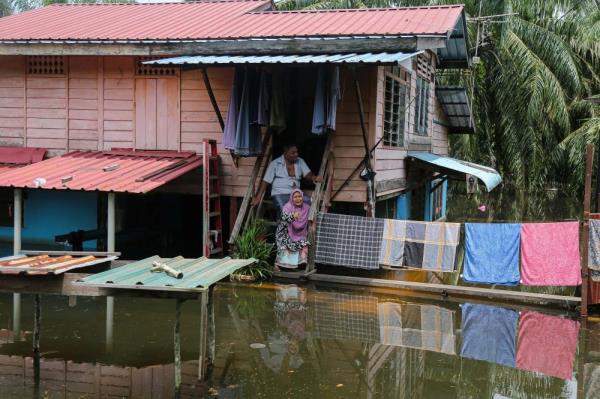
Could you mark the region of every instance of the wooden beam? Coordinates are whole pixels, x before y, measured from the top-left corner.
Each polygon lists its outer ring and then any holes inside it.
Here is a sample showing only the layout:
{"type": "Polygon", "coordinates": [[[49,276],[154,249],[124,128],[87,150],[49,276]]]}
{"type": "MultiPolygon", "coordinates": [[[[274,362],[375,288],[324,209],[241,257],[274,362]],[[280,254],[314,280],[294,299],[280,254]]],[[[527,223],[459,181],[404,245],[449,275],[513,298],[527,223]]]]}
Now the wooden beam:
{"type": "Polygon", "coordinates": [[[224,131],[225,124],[212,88],[208,75],[207,68],[201,68],[201,73],[205,87],[208,93],[211,104],[216,115],[222,131],[224,131]]]}
{"type": "Polygon", "coordinates": [[[86,55],[109,56],[121,55],[142,56],[172,56],[201,54],[205,55],[230,54],[297,54],[354,52],[358,53],[371,52],[397,52],[402,51],[411,52],[417,50],[417,37],[408,37],[378,38],[364,38],[306,39],[295,38],[271,40],[224,40],[189,42],[155,43],[88,43],[84,42],[56,43],[0,43],[0,55],[86,55]]]}
{"type": "Polygon", "coordinates": [[[312,281],[356,285],[367,287],[378,287],[434,293],[437,293],[445,297],[449,295],[454,295],[466,297],[480,297],[525,303],[529,303],[549,305],[559,305],[576,306],[581,303],[581,298],[577,297],[521,292],[488,288],[470,287],[428,283],[370,278],[350,276],[320,274],[316,273],[306,277],[312,281]]]}
{"type": "Polygon", "coordinates": [[[588,313],[588,302],[589,270],[589,222],[591,206],[592,187],[593,159],[594,149],[593,144],[588,144],[586,150],[585,180],[584,191],[584,201],[583,205],[584,209],[583,234],[583,255],[581,272],[582,274],[581,297],[582,301],[581,306],[581,317],[587,317],[588,313]]]}

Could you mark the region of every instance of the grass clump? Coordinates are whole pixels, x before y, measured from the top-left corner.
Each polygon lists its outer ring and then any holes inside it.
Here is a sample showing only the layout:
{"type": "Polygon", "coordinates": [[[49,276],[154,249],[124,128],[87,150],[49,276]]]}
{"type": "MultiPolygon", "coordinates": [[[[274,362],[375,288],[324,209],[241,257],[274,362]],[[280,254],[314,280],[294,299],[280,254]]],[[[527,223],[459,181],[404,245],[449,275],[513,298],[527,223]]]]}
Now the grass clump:
{"type": "Polygon", "coordinates": [[[274,245],[267,242],[268,230],[264,220],[255,218],[239,236],[234,243],[235,248],[233,254],[234,258],[243,259],[255,258],[258,261],[239,270],[235,275],[248,277],[254,280],[264,280],[270,278],[273,272],[274,245]]]}

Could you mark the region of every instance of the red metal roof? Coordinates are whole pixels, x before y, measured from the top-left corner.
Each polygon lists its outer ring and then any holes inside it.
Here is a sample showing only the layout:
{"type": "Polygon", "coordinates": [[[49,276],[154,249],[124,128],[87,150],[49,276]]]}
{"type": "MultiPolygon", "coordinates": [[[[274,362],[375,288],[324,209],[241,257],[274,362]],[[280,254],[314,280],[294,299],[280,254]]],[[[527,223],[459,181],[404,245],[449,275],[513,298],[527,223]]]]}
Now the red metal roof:
{"type": "Polygon", "coordinates": [[[295,37],[328,36],[400,35],[446,35],[455,27],[462,13],[463,5],[376,9],[357,9],[302,11],[264,11],[272,5],[269,0],[221,0],[198,2],[142,4],[58,4],[12,16],[0,18],[0,41],[27,40],[172,40],[295,37]]]}
{"type": "Polygon", "coordinates": [[[113,192],[146,193],[202,165],[202,158],[191,152],[114,150],[105,152],[85,151],[77,151],[49,159],[17,169],[10,170],[0,174],[0,187],[32,188],[113,192]]]}

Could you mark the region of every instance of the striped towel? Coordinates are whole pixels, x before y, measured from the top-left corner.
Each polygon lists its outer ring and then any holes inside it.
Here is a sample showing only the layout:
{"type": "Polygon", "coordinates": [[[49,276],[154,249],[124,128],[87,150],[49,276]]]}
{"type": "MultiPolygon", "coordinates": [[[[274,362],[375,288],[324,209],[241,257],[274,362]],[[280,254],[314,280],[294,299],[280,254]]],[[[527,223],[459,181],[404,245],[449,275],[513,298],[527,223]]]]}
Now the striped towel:
{"type": "Polygon", "coordinates": [[[379,259],[379,263],[388,266],[399,267],[403,266],[404,258],[404,252],[406,233],[406,221],[402,220],[384,219],[383,239],[379,259]]]}
{"type": "Polygon", "coordinates": [[[428,222],[406,221],[406,237],[404,251],[404,265],[408,267],[433,271],[448,272],[453,272],[455,269],[456,250],[459,243],[460,227],[460,223],[428,222]]]}

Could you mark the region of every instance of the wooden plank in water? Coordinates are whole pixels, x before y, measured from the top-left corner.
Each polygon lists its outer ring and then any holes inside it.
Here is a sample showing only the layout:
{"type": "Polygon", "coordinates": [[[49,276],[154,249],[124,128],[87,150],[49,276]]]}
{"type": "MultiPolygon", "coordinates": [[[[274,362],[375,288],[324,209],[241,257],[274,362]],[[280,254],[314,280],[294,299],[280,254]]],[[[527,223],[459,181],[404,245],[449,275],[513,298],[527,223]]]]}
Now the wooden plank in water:
{"type": "Polygon", "coordinates": [[[316,273],[308,276],[308,280],[315,281],[344,284],[357,285],[365,287],[375,287],[392,288],[425,292],[436,293],[443,295],[458,295],[468,297],[481,297],[491,299],[495,299],[525,303],[562,305],[565,306],[578,306],[581,302],[581,297],[576,297],[513,291],[488,288],[471,287],[417,282],[391,280],[359,277],[335,275],[321,274],[316,273]]]}

